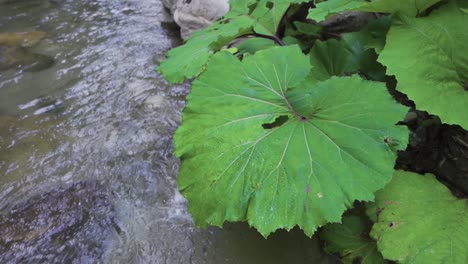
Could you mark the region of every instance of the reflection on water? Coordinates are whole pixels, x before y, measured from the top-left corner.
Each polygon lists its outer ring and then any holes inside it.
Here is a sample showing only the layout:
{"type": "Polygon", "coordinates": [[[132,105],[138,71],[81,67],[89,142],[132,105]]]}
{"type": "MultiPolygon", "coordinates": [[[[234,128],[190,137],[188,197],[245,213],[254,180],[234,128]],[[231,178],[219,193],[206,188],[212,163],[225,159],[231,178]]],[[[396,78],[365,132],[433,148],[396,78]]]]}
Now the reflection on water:
{"type": "Polygon", "coordinates": [[[17,262],[132,263],[330,263],[331,259],[318,251],[317,241],[308,239],[299,231],[275,233],[268,241],[243,224],[227,224],[225,229],[211,228],[204,230],[195,228],[186,209],[187,203],[178,192],[175,180],[178,169],[178,161],[172,154],[172,135],[180,121],[180,115],[188,85],[170,86],[153,71],[154,65],[163,59],[165,51],[180,42],[167,14],[158,0],[20,0],[9,3],[0,0],[0,32],[47,32],[45,36],[32,45],[13,44],[7,47],[15,59],[22,60],[0,70],[0,262],[17,262]],[[41,58],[50,58],[50,61],[33,70],[26,65],[36,65],[41,58]]]}

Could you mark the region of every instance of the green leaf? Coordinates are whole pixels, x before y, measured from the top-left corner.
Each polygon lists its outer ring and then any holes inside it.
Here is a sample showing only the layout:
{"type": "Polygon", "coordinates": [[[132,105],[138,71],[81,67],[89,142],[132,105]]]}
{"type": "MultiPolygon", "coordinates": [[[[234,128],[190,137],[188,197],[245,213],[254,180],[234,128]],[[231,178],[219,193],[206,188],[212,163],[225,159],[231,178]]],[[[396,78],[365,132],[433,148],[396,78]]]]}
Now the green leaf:
{"type": "Polygon", "coordinates": [[[398,83],[397,89],[408,95],[409,99],[414,101],[418,109],[427,111],[440,117],[443,122],[450,124],[458,124],[468,130],[468,92],[464,88],[468,80],[468,55],[467,51],[468,35],[467,27],[468,23],[468,14],[461,11],[462,2],[466,7],[468,2],[452,0],[450,3],[433,12],[429,17],[421,18],[409,18],[402,15],[395,17],[387,37],[385,48],[381,53],[378,60],[387,67],[387,74],[396,76],[398,83]]]}
{"type": "Polygon", "coordinates": [[[287,45],[299,45],[304,53],[308,53],[313,45],[317,39],[321,38],[321,33],[322,27],[316,24],[311,24],[298,21],[294,21],[293,23],[286,23],[285,31],[284,32],[284,36],[281,40],[287,45]]]}
{"type": "Polygon", "coordinates": [[[269,35],[275,35],[279,21],[290,4],[305,2],[307,0],[287,0],[283,1],[271,0],[246,1],[238,0],[230,1],[231,9],[222,20],[218,21],[208,28],[195,33],[184,45],[170,50],[167,55],[167,59],[161,63],[156,70],[160,73],[171,83],[178,83],[182,82],[186,79],[198,76],[203,70],[212,55],[217,52],[236,38],[249,33],[257,33],[269,35]]]}
{"type": "Polygon", "coordinates": [[[316,41],[310,52],[310,56],[311,64],[314,69],[313,76],[322,81],[326,80],[333,76],[341,76],[347,73],[358,71],[358,66],[352,58],[353,54],[345,42],[332,39],[324,42],[320,41],[316,41]]]}
{"type": "Polygon", "coordinates": [[[310,8],[308,18],[320,22],[326,19],[330,15],[336,14],[341,12],[359,9],[359,8],[368,3],[364,0],[330,0],[317,4],[315,8],[310,8]]]}
{"type": "Polygon", "coordinates": [[[170,83],[178,83],[182,82],[187,78],[191,78],[196,76],[201,73],[213,52],[220,50],[223,46],[227,44],[236,37],[249,32],[253,24],[253,20],[245,15],[231,19],[227,24],[225,20],[216,23],[207,29],[195,33],[184,45],[170,50],[167,55],[167,60],[163,61],[157,69],[170,83]]]}
{"type": "Polygon", "coordinates": [[[258,51],[272,47],[276,45],[274,41],[269,39],[259,38],[250,38],[245,40],[244,40],[237,45],[240,54],[253,54],[258,51]]]}
{"type": "Polygon", "coordinates": [[[400,12],[409,16],[415,16],[422,13],[422,12],[441,0],[374,0],[370,2],[363,0],[328,0],[328,1],[317,4],[316,7],[309,10],[308,18],[315,20],[318,22],[325,20],[328,16],[342,12],[349,11],[362,11],[369,12],[392,13],[400,12]]]}
{"type": "Polygon", "coordinates": [[[229,0],[230,10],[225,16],[225,18],[230,18],[235,17],[239,15],[246,14],[250,14],[251,12],[251,8],[255,7],[257,4],[258,0],[229,0]]]}
{"type": "Polygon", "coordinates": [[[341,76],[352,73],[359,73],[364,74],[374,80],[382,81],[385,77],[385,68],[377,62],[377,55],[373,50],[369,50],[365,48],[363,40],[360,34],[356,33],[351,33],[347,34],[343,34],[341,42],[333,39],[323,42],[317,40],[310,52],[311,63],[314,68],[313,76],[318,80],[323,81],[328,79],[333,76],[341,76]]]}
{"type": "Polygon", "coordinates": [[[386,35],[390,27],[391,23],[390,16],[386,16],[382,16],[379,18],[368,23],[363,29],[358,32],[348,33],[342,35],[344,36],[351,35],[358,39],[358,43],[364,46],[365,49],[374,49],[378,55],[384,48],[386,39],[386,35]]]}
{"type": "Polygon", "coordinates": [[[377,245],[375,241],[369,237],[369,221],[366,216],[356,215],[351,215],[347,216],[344,216],[341,224],[335,223],[324,226],[320,233],[320,237],[326,242],[325,250],[331,253],[339,253],[344,264],[351,264],[357,262],[363,264],[372,264],[387,263],[377,249],[377,245]]]}
{"type": "Polygon", "coordinates": [[[377,61],[378,56],[374,49],[368,48],[367,46],[370,42],[369,37],[362,37],[363,32],[354,32],[350,33],[342,34],[342,40],[350,51],[352,55],[350,64],[354,66],[361,73],[372,80],[380,81],[384,81],[386,77],[386,70],[384,66],[377,61]]]}
{"type": "Polygon", "coordinates": [[[397,261],[401,263],[440,263],[463,264],[468,263],[468,200],[455,198],[446,187],[437,181],[435,177],[429,174],[424,175],[401,171],[397,171],[389,185],[377,193],[375,203],[369,206],[368,211],[369,215],[379,215],[370,235],[378,241],[378,247],[385,258],[397,261]]]}
{"type": "Polygon", "coordinates": [[[305,22],[296,21],[293,23],[296,28],[297,28],[297,32],[307,36],[316,37],[314,38],[319,38],[322,30],[322,27],[316,24],[304,23],[305,22]]]}
{"type": "Polygon", "coordinates": [[[281,19],[284,14],[287,10],[291,4],[299,4],[303,2],[307,2],[307,0],[259,0],[257,7],[252,14],[254,17],[259,17],[257,25],[255,27],[255,31],[258,33],[271,35],[275,34],[279,25],[281,19]]]}
{"type": "Polygon", "coordinates": [[[391,178],[396,154],[383,140],[387,136],[398,142],[398,149],[406,148],[408,135],[407,128],[393,125],[406,116],[407,108],[396,103],[387,92],[384,84],[362,80],[357,76],[331,79],[314,85],[303,82],[310,73],[310,61],[297,46],[270,48],[245,57],[242,63],[229,53],[222,52],[213,56],[205,72],[195,81],[186,107],[183,112],[183,125],[175,132],[176,155],[182,159],[178,181],[180,189],[189,202],[189,209],[198,225],[222,225],[224,221],[247,221],[265,236],[279,228],[291,229],[298,224],[310,237],[319,226],[326,223],[339,221],[344,210],[356,200],[373,200],[373,193],[384,186],[391,178]]]}

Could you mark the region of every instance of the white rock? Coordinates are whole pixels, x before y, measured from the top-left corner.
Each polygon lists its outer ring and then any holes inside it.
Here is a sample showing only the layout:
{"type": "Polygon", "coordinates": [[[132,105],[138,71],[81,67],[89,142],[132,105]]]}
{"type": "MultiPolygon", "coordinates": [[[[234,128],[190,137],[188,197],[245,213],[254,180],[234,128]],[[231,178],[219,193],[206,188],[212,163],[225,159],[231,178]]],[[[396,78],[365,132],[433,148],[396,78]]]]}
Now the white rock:
{"type": "Polygon", "coordinates": [[[163,106],[165,102],[165,98],[162,96],[158,95],[154,95],[147,98],[144,104],[148,109],[154,109],[159,108],[163,106]]]}
{"type": "Polygon", "coordinates": [[[167,8],[173,13],[175,9],[176,5],[178,1],[179,0],[161,0],[162,4],[167,8]]]}
{"type": "Polygon", "coordinates": [[[185,39],[189,38],[194,31],[204,28],[210,25],[229,11],[229,5],[228,0],[162,0],[163,4],[170,9],[174,17],[174,21],[181,27],[181,36],[185,39]]]}

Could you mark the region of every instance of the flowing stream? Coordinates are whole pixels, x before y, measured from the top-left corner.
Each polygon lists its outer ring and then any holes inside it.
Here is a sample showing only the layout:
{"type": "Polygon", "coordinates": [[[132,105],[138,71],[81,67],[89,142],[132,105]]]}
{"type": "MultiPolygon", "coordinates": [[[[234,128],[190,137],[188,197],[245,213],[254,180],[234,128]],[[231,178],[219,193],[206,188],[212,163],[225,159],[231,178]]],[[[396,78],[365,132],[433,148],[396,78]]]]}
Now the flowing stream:
{"type": "Polygon", "coordinates": [[[0,54],[15,59],[15,63],[0,68],[0,263],[333,263],[332,258],[322,254],[317,239],[309,239],[299,230],[276,232],[266,240],[245,224],[226,224],[224,229],[215,228],[201,229],[195,227],[187,210],[187,203],[177,190],[176,180],[179,162],[173,154],[172,136],[180,121],[180,116],[189,88],[189,84],[170,86],[153,70],[168,49],[181,43],[177,30],[159,0],[0,0],[0,34],[7,32],[47,32],[36,43],[23,47],[7,46],[0,54]]]}

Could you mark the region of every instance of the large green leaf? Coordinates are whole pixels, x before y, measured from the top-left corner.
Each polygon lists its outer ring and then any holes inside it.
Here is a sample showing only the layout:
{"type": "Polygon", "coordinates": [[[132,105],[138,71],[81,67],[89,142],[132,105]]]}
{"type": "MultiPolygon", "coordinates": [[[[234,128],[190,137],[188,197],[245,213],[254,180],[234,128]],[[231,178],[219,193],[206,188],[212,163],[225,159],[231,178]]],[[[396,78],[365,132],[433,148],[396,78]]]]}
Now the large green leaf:
{"type": "Polygon", "coordinates": [[[458,0],[452,0],[450,3],[433,12],[429,17],[421,18],[410,18],[402,15],[394,17],[393,24],[387,36],[385,47],[379,57],[379,61],[387,67],[387,73],[396,76],[398,83],[397,89],[408,95],[409,99],[414,101],[418,109],[427,111],[440,117],[443,122],[450,124],[459,124],[468,130],[468,92],[463,88],[468,82],[468,32],[467,28],[468,22],[468,14],[460,10],[462,6],[468,7],[468,1],[458,0]]]}
{"type": "Polygon", "coordinates": [[[425,264],[438,263],[463,264],[468,263],[468,201],[455,198],[446,187],[437,181],[433,175],[420,175],[413,173],[401,171],[397,171],[390,184],[376,194],[376,202],[369,206],[368,213],[377,220],[370,234],[378,241],[378,247],[385,258],[397,261],[401,263],[418,263],[425,264]]]}
{"type": "Polygon", "coordinates": [[[344,210],[356,200],[373,200],[373,193],[384,186],[392,176],[396,150],[407,147],[407,128],[394,125],[406,115],[407,108],[396,103],[387,92],[384,84],[362,80],[358,76],[335,78],[314,85],[303,82],[310,72],[310,61],[297,46],[269,48],[247,57],[241,62],[225,51],[213,56],[205,72],[195,81],[183,115],[183,124],[175,133],[176,154],[182,160],[178,182],[181,190],[190,203],[189,208],[197,225],[204,226],[208,224],[220,226],[226,221],[247,221],[265,236],[279,228],[291,229],[298,224],[309,236],[313,234],[317,227],[329,222],[338,221],[344,210]],[[397,144],[391,147],[385,143],[384,137],[392,138],[397,144]]]}
{"type": "Polygon", "coordinates": [[[326,243],[325,250],[332,253],[339,253],[344,264],[360,263],[363,264],[378,264],[389,263],[384,260],[381,254],[377,249],[376,241],[370,238],[368,233],[370,229],[367,217],[359,215],[350,215],[348,216],[344,216],[341,224],[336,223],[327,225],[320,231],[320,236],[326,243]]]}
{"type": "Polygon", "coordinates": [[[218,21],[208,28],[194,34],[184,45],[170,50],[167,55],[167,59],[161,63],[157,70],[171,83],[179,83],[184,81],[185,79],[195,77],[201,73],[212,54],[220,50],[226,45],[236,38],[246,34],[255,33],[265,34],[271,36],[275,34],[280,20],[282,16],[286,11],[290,4],[305,2],[307,0],[287,0],[283,1],[271,0],[234,0],[230,2],[231,9],[222,20],[218,21]]]}
{"type": "Polygon", "coordinates": [[[324,2],[317,4],[315,8],[310,9],[308,18],[313,19],[319,22],[324,20],[327,17],[331,15],[346,11],[361,11],[370,12],[393,13],[400,12],[409,16],[415,16],[419,14],[441,0],[374,0],[370,2],[365,0],[329,0],[324,2]]]}

